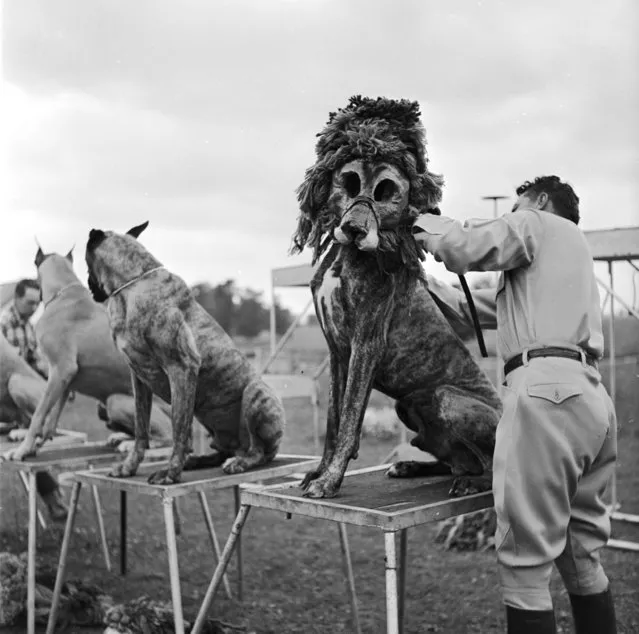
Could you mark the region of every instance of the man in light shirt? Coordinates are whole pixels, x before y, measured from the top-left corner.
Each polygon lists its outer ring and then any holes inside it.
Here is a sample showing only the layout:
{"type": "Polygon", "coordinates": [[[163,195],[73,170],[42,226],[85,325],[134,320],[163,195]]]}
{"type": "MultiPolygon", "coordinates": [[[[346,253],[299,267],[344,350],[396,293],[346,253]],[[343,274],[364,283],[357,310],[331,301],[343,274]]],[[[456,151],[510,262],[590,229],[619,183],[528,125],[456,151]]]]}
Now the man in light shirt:
{"type": "MultiPolygon", "coordinates": [[[[476,292],[479,319],[483,327],[496,328],[498,352],[505,361],[504,411],[497,430],[494,463],[493,490],[497,517],[496,548],[509,634],[555,634],[556,626],[549,584],[553,563],[557,566],[570,596],[577,634],[616,634],[614,606],[608,580],[599,560],[599,551],[608,541],[611,529],[609,512],[602,498],[616,466],[616,418],[613,404],[602,383],[597,364],[604,354],[600,304],[592,259],[586,239],[577,226],[579,219],[579,200],[571,187],[555,176],[543,176],[517,187],[518,199],[512,213],[493,220],[473,220],[463,223],[443,216],[423,215],[414,226],[416,240],[451,272],[461,275],[469,271],[501,271],[497,290],[476,292]]],[[[472,324],[464,294],[429,277],[429,288],[451,324],[460,328],[472,324]]]]}

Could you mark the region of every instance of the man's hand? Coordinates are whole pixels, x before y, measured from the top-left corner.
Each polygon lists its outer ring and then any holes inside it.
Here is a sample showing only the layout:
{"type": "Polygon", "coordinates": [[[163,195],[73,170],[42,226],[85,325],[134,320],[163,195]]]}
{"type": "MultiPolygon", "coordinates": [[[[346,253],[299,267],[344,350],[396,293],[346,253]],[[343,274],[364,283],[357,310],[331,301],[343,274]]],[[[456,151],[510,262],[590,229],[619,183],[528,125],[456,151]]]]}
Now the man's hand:
{"type": "Polygon", "coordinates": [[[425,237],[426,239],[427,234],[424,229],[416,225],[413,225],[412,230],[413,236],[418,246],[426,252],[426,242],[425,237]]]}

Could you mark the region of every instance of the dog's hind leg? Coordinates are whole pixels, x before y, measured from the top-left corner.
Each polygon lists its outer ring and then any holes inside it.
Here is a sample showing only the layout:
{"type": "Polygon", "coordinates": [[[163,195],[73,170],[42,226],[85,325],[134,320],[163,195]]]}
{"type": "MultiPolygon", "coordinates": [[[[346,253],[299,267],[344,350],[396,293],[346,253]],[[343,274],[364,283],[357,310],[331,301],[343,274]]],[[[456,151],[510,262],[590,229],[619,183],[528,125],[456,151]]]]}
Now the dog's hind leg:
{"type": "Polygon", "coordinates": [[[234,456],[225,461],[223,467],[224,472],[228,474],[240,473],[271,461],[277,453],[283,433],[285,414],[282,403],[273,390],[260,379],[255,379],[248,384],[244,390],[242,397],[240,420],[241,431],[240,435],[241,443],[241,448],[236,451],[234,456]]]}
{"type": "Polygon", "coordinates": [[[49,377],[42,397],[35,410],[26,435],[21,444],[16,448],[5,453],[5,459],[19,461],[36,453],[37,440],[42,434],[44,424],[49,414],[65,393],[67,393],[70,385],[76,375],[78,369],[74,354],[70,354],[67,358],[50,367],[49,377]]]}
{"type": "Polygon", "coordinates": [[[125,459],[121,463],[114,465],[109,475],[112,477],[129,477],[135,475],[140,464],[144,458],[145,451],[149,446],[149,428],[151,409],[153,394],[151,389],[145,384],[131,371],[131,378],[135,401],[135,440],[132,448],[125,459]]]}
{"type": "Polygon", "coordinates": [[[335,353],[331,352],[330,357],[330,370],[329,399],[325,440],[322,458],[317,468],[308,472],[305,476],[300,486],[303,490],[307,490],[312,481],[316,479],[325,472],[333,457],[337,441],[339,426],[339,418],[342,407],[344,393],[346,381],[346,374],[345,369],[340,363],[335,353]]]}
{"type": "Polygon", "coordinates": [[[231,458],[231,454],[224,452],[214,451],[213,453],[204,455],[193,455],[188,456],[184,464],[183,470],[186,471],[220,467],[225,463],[227,459],[231,458]]]}
{"type": "Polygon", "coordinates": [[[492,485],[492,459],[495,443],[496,428],[502,411],[501,404],[495,395],[489,402],[456,386],[440,386],[435,393],[435,400],[438,412],[438,417],[448,434],[452,448],[450,461],[455,479],[449,495],[459,497],[489,490],[492,485]]]}
{"type": "MultiPolygon", "coordinates": [[[[433,418],[433,414],[428,397],[426,396],[423,403],[417,402],[410,404],[397,401],[395,409],[400,420],[410,429],[418,434],[411,440],[410,444],[425,452],[433,451],[435,447],[443,449],[443,453],[449,452],[447,438],[442,438],[441,434],[436,435],[436,428],[424,422],[433,418]],[[428,437],[430,444],[425,443],[423,434],[420,434],[420,429],[426,428],[431,432],[428,437]]],[[[452,469],[448,464],[438,461],[422,461],[411,460],[395,462],[386,472],[387,477],[400,478],[428,477],[452,474],[452,469]]]]}

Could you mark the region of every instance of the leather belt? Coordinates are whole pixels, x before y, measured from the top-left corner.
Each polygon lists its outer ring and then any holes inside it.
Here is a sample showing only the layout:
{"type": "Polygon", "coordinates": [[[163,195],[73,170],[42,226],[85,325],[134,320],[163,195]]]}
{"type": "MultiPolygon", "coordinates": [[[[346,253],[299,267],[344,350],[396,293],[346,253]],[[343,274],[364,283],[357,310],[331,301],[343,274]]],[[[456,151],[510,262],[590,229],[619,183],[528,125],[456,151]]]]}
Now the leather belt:
{"type": "MultiPolygon", "coordinates": [[[[527,355],[529,359],[543,357],[555,357],[566,358],[578,361],[582,361],[582,354],[572,349],[557,347],[545,347],[547,348],[533,349],[529,350],[527,355]]],[[[523,354],[519,354],[507,361],[504,366],[504,376],[516,369],[524,365],[523,354]]],[[[597,364],[595,358],[586,354],[584,359],[589,366],[596,368],[597,364]]]]}

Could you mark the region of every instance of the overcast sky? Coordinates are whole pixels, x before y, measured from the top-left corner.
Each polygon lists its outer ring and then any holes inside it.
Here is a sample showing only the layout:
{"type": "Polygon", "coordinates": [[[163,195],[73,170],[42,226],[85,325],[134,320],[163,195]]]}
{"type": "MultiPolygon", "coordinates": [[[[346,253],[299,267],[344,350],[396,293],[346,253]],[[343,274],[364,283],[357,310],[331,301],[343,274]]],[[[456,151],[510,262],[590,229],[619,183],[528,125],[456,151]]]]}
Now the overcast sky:
{"type": "MultiPolygon", "coordinates": [[[[17,0],[3,4],[3,118],[5,141],[2,230],[0,234],[0,282],[34,274],[35,234],[46,251],[65,252],[76,243],[76,271],[85,281],[84,248],[91,227],[123,231],[147,219],[151,222],[141,240],[165,265],[189,282],[235,280],[242,286],[268,290],[271,268],[306,262],[311,256],[287,257],[297,213],[295,189],[314,160],[315,134],[323,127],[329,112],[346,104],[351,94],[418,99],[429,140],[430,168],[446,177],[442,212],[460,219],[491,216],[492,207],[481,195],[512,194],[516,185],[539,174],[555,173],[572,183],[581,199],[582,226],[585,230],[638,224],[639,3],[634,0],[487,0],[479,3],[468,0],[251,0],[17,0]]],[[[307,302],[307,290],[279,293],[295,309],[307,302]]]]}

